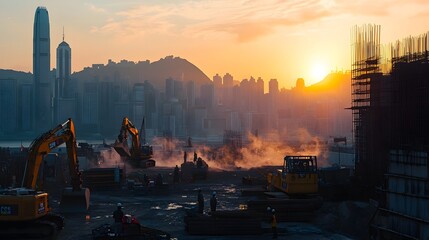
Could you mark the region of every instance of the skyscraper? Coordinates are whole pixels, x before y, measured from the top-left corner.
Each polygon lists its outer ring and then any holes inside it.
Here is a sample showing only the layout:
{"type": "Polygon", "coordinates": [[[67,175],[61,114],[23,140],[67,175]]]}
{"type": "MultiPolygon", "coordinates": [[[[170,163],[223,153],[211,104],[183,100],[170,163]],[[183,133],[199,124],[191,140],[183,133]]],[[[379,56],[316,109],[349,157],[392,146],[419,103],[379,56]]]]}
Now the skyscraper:
{"type": "Polygon", "coordinates": [[[220,75],[216,74],[217,75],[213,76],[214,95],[214,102],[215,106],[217,106],[221,104],[223,104],[222,97],[222,78],[220,75]]]}
{"type": "Polygon", "coordinates": [[[269,93],[272,94],[278,94],[279,92],[278,82],[277,79],[271,79],[269,82],[269,93]]]}
{"type": "Polygon", "coordinates": [[[56,77],[57,81],[56,88],[56,97],[65,97],[66,93],[66,87],[70,79],[71,71],[71,49],[68,43],[64,41],[64,31],[63,33],[63,40],[59,45],[57,48],[56,53],[57,54],[56,61],[56,77]]]}
{"type": "Polygon", "coordinates": [[[49,19],[48,10],[44,7],[38,7],[35,13],[33,39],[33,70],[35,85],[35,117],[36,129],[39,131],[44,131],[48,129],[52,126],[52,117],[51,104],[52,90],[50,78],[50,40],[49,19]]]}

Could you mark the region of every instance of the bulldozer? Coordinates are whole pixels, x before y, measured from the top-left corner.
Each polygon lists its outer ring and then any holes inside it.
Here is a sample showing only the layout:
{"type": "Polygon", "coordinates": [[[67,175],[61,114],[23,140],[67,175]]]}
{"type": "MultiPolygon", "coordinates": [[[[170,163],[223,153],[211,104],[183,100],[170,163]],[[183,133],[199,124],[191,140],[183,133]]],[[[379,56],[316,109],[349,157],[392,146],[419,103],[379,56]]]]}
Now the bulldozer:
{"type": "Polygon", "coordinates": [[[124,116],[121,127],[120,132],[113,146],[116,151],[120,156],[125,158],[133,167],[140,168],[147,168],[155,166],[155,160],[152,159],[153,155],[153,149],[150,145],[141,143],[138,130],[128,118],[124,116]],[[128,132],[132,138],[132,144],[131,148],[128,147],[128,132]]]}
{"type": "Polygon", "coordinates": [[[48,202],[48,193],[42,190],[43,184],[39,178],[39,172],[44,156],[64,143],[66,144],[69,166],[69,170],[72,186],[64,189],[62,193],[60,207],[60,212],[64,213],[69,212],[86,212],[89,207],[89,198],[90,194],[89,190],[81,187],[82,182],[79,170],[79,163],[77,159],[76,148],[77,150],[74,124],[71,118],[67,121],[48,131],[37,138],[31,143],[29,150],[29,155],[25,167],[21,187],[4,189],[0,190],[0,238],[5,239],[22,238],[29,239],[34,238],[55,239],[57,232],[63,228],[64,224],[64,218],[60,215],[52,212],[48,202]]]}

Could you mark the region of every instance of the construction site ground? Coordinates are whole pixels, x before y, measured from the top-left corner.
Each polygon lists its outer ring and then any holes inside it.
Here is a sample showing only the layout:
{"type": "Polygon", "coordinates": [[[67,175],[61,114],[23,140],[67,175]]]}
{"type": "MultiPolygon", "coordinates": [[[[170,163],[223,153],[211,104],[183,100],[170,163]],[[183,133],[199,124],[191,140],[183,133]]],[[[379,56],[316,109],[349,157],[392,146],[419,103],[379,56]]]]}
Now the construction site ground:
{"type": "MultiPolygon", "coordinates": [[[[252,198],[251,196],[242,196],[241,189],[249,187],[242,184],[242,177],[249,176],[259,178],[262,170],[210,171],[207,179],[189,183],[172,184],[172,176],[173,168],[153,168],[148,170],[141,170],[132,174],[146,174],[150,176],[155,176],[159,173],[163,174],[165,182],[169,183],[168,189],[159,190],[155,188],[149,192],[141,192],[129,190],[125,184],[122,189],[92,191],[90,208],[87,214],[78,213],[65,215],[65,228],[59,233],[58,238],[66,240],[77,239],[91,239],[91,230],[105,223],[113,223],[112,213],[116,208],[117,203],[122,203],[124,213],[134,215],[142,225],[168,232],[175,239],[258,239],[270,239],[272,235],[270,222],[262,222],[263,234],[255,236],[194,236],[186,233],[184,219],[187,210],[196,208],[197,190],[201,188],[205,199],[205,212],[209,212],[209,199],[214,190],[217,194],[219,211],[237,209],[248,200],[252,198]]],[[[368,203],[351,201],[333,202],[325,202],[317,212],[314,219],[309,222],[280,222],[278,225],[279,239],[365,239],[368,231],[368,224],[373,212],[368,203]]],[[[51,193],[51,205],[54,211],[58,210],[60,193],[51,193]]]]}

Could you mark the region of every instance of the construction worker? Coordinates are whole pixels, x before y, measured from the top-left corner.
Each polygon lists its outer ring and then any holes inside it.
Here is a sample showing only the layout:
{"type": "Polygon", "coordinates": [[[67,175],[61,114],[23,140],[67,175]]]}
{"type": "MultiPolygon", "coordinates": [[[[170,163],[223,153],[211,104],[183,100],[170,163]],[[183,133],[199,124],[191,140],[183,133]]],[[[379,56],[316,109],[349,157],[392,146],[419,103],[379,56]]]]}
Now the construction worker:
{"type": "Polygon", "coordinates": [[[272,229],[273,235],[272,239],[277,239],[277,222],[275,213],[275,209],[273,209],[271,210],[272,214],[272,221],[271,219],[272,229]]]}
{"type": "Polygon", "coordinates": [[[113,227],[116,234],[120,234],[122,231],[122,220],[124,216],[124,213],[122,211],[122,205],[121,203],[117,203],[117,211],[116,209],[113,213],[114,223],[113,227]]]}
{"type": "Polygon", "coordinates": [[[156,183],[155,181],[156,186],[162,186],[163,184],[163,178],[161,173],[158,173],[157,177],[156,178],[156,183]]]}
{"type": "Polygon", "coordinates": [[[198,192],[198,212],[202,214],[204,209],[204,199],[203,195],[201,191],[201,189],[199,189],[198,192]]]}
{"type": "Polygon", "coordinates": [[[192,138],[190,137],[188,137],[188,147],[192,147],[192,138]]]}
{"type": "Polygon", "coordinates": [[[215,212],[216,211],[217,203],[216,192],[214,192],[213,191],[212,196],[210,200],[210,204],[211,212],[215,212]]]}
{"type": "Polygon", "coordinates": [[[177,164],[174,170],[173,181],[174,183],[178,183],[180,178],[179,177],[179,168],[177,164]]]}
{"type": "Polygon", "coordinates": [[[143,176],[143,182],[144,186],[148,187],[146,186],[148,186],[150,181],[147,175],[145,173],[143,176]]]}
{"type": "Polygon", "coordinates": [[[122,222],[122,217],[123,219],[124,213],[122,211],[122,205],[121,203],[117,203],[117,211],[116,209],[113,213],[113,217],[115,222],[122,222]]]}
{"type": "Polygon", "coordinates": [[[200,157],[198,157],[197,162],[197,168],[201,168],[203,165],[202,158],[200,157]]]}

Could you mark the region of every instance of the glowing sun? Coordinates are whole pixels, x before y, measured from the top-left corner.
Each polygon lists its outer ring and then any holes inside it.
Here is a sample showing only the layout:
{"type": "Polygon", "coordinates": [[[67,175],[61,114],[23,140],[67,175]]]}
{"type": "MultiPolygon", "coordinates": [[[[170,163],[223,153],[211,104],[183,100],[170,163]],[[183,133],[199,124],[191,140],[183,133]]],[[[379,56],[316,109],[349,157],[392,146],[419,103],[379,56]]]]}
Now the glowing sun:
{"type": "Polygon", "coordinates": [[[323,80],[323,79],[328,73],[328,71],[325,65],[318,63],[316,64],[314,64],[311,70],[311,76],[313,81],[316,82],[323,80]]]}

